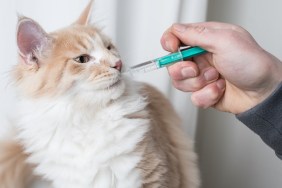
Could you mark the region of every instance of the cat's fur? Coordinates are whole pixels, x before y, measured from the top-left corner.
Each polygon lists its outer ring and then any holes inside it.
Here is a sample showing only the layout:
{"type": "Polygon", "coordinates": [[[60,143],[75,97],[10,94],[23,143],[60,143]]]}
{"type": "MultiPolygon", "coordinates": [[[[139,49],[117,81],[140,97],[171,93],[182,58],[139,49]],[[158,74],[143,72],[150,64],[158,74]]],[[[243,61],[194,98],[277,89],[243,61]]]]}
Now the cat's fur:
{"type": "Polygon", "coordinates": [[[137,83],[122,77],[120,72],[121,64],[117,51],[108,39],[95,27],[88,25],[91,2],[76,23],[70,26],[52,33],[48,34],[34,21],[28,18],[19,18],[17,37],[19,52],[19,63],[13,71],[16,85],[22,99],[19,103],[20,108],[17,123],[17,139],[6,140],[0,144],[0,188],[26,188],[32,178],[31,171],[51,181],[55,188],[165,188],[199,188],[199,180],[195,154],[191,142],[186,139],[180,126],[180,122],[173,108],[160,92],[145,84],[137,83]],[[88,54],[82,58],[89,60],[85,63],[79,63],[82,54],[88,54]],[[33,169],[29,164],[35,165],[33,169]]]}

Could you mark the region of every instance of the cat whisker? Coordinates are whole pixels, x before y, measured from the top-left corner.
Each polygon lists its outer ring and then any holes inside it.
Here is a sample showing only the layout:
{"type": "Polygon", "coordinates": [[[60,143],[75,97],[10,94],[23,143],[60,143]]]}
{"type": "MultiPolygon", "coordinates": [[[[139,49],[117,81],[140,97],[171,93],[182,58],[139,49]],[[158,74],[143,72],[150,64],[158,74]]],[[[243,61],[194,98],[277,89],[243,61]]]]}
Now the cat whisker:
{"type": "Polygon", "coordinates": [[[2,72],[1,76],[4,78],[1,80],[7,80],[7,81],[4,88],[6,89],[10,86],[16,83],[16,82],[11,79],[10,76],[12,72],[12,70],[9,70],[2,72]]]}
{"type": "MultiPolygon", "coordinates": [[[[101,18],[95,21],[94,24],[95,25],[101,25],[101,23],[106,21],[108,19],[105,17],[103,18],[101,18]]],[[[100,26],[101,29],[103,29],[107,26],[100,26]]]]}
{"type": "MultiPolygon", "coordinates": [[[[12,71],[13,70],[6,70],[8,71],[3,71],[1,74],[1,76],[6,76],[9,77],[7,76],[11,76],[10,75],[12,71]]],[[[5,77],[5,78],[6,78],[6,77],[5,77]]]]}

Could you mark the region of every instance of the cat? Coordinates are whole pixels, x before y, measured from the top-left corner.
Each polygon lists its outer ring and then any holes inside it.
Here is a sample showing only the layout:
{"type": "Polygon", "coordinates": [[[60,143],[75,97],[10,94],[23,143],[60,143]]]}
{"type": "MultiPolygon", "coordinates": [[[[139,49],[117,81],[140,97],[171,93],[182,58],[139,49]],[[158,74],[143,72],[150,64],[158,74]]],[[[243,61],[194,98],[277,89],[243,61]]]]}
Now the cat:
{"type": "Polygon", "coordinates": [[[35,21],[26,17],[19,17],[17,29],[17,42],[19,53],[19,62],[13,69],[12,73],[16,89],[20,96],[18,117],[15,124],[16,130],[14,137],[0,141],[0,188],[28,188],[35,177],[41,177],[51,182],[53,188],[196,188],[200,186],[199,171],[197,165],[197,157],[193,149],[193,144],[186,136],[181,128],[179,119],[172,106],[166,98],[153,87],[146,84],[133,81],[121,74],[122,64],[116,48],[102,31],[90,24],[92,0],[74,24],[54,32],[48,33],[35,21]]]}

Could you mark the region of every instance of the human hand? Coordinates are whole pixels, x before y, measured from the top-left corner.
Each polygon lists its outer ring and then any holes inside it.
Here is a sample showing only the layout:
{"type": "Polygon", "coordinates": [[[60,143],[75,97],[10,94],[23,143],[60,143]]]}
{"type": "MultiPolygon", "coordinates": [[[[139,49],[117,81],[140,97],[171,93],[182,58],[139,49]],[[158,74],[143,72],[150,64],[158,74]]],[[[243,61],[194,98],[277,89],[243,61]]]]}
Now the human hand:
{"type": "Polygon", "coordinates": [[[164,49],[171,52],[177,51],[178,47],[182,44],[190,46],[199,46],[210,52],[196,57],[190,60],[181,62],[168,67],[168,70],[174,85],[177,89],[188,92],[192,92],[191,99],[196,106],[205,108],[209,107],[213,107],[219,110],[229,112],[236,114],[243,112],[253,107],[262,101],[271,94],[282,80],[282,65],[281,61],[260,47],[250,34],[244,29],[238,26],[224,23],[209,22],[204,23],[190,24],[174,24],[164,33],[161,39],[161,43],[164,49]]]}

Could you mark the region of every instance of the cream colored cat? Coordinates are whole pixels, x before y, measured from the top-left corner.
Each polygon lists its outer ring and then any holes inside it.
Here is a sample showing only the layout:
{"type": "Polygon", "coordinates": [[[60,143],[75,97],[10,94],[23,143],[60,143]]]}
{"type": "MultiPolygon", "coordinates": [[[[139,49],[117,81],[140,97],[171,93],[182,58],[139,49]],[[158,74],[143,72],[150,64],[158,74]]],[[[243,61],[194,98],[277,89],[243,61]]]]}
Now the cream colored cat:
{"type": "Polygon", "coordinates": [[[19,104],[20,108],[16,126],[17,130],[17,138],[0,142],[0,188],[27,188],[34,175],[40,176],[52,182],[53,188],[199,188],[199,180],[195,154],[191,142],[186,139],[180,126],[180,122],[172,107],[163,95],[148,85],[131,81],[122,76],[121,72],[122,64],[115,48],[107,37],[102,34],[100,30],[88,24],[88,17],[91,8],[91,2],[76,23],[70,26],[52,33],[46,33],[34,20],[27,18],[20,18],[18,23],[17,40],[19,51],[19,62],[13,72],[16,87],[21,97],[19,104]]]}

